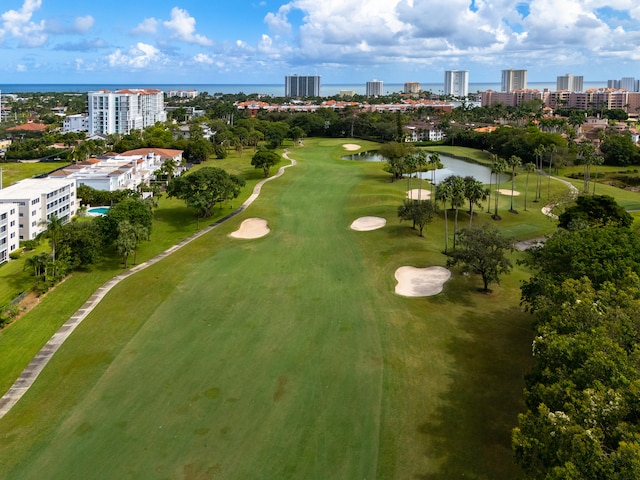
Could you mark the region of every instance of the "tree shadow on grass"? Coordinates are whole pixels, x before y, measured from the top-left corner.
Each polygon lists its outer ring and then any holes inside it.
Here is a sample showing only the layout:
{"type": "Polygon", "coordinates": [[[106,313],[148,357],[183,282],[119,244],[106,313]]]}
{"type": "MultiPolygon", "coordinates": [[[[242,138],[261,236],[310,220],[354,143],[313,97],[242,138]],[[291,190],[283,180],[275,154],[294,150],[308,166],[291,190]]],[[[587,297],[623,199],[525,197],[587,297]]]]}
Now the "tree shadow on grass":
{"type": "Polygon", "coordinates": [[[479,312],[470,312],[461,319],[459,335],[450,339],[446,346],[448,354],[452,357],[450,379],[451,388],[442,395],[438,404],[442,406],[428,419],[416,426],[419,433],[424,435],[427,448],[424,453],[436,467],[437,472],[419,472],[414,475],[414,479],[429,480],[445,480],[456,478],[499,480],[511,480],[521,478],[523,474],[513,462],[510,441],[512,427],[516,426],[517,414],[523,410],[522,393],[524,386],[523,377],[531,362],[531,318],[515,308],[498,311],[490,316],[479,312]]]}

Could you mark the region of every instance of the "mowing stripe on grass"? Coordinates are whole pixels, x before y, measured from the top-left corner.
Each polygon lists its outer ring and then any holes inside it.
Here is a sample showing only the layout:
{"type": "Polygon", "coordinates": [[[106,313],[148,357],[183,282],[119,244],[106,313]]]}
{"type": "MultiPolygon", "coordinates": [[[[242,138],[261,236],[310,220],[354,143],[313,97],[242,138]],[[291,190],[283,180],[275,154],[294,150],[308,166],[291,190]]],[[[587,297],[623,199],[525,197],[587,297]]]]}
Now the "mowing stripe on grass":
{"type": "Polygon", "coordinates": [[[286,168],[296,165],[296,161],[288,157],[286,152],[284,157],[291,161],[290,165],[282,166],[274,176],[264,179],[255,186],[252,195],[237,209],[213,224],[199,231],[146,262],[137,265],[110,280],[101,286],[78,310],[68,321],[63,324],[32,360],[11,387],[0,399],[0,418],[4,417],[33,384],[47,364],[60,347],[76,328],[114,286],[130,276],[154,264],[212,230],[227,220],[242,212],[258,198],[262,187],[265,183],[283,175],[286,168]]]}

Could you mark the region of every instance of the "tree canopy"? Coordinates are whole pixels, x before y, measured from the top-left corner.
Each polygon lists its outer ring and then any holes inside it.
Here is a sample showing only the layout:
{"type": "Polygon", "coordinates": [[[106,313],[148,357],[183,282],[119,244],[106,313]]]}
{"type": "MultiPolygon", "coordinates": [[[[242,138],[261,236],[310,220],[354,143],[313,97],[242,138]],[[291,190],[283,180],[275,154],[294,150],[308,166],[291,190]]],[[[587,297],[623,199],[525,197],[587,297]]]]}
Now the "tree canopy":
{"type": "Polygon", "coordinates": [[[577,228],[582,225],[589,226],[601,226],[610,225],[624,227],[630,227],[633,222],[633,218],[622,206],[618,205],[613,197],[605,195],[582,195],[577,198],[575,205],[567,208],[559,217],[559,226],[562,228],[577,228]]]}
{"type": "Polygon", "coordinates": [[[514,250],[513,239],[504,237],[498,228],[485,224],[481,226],[471,226],[460,231],[458,235],[456,249],[449,253],[450,257],[447,263],[448,266],[462,265],[464,271],[481,274],[483,282],[483,291],[488,292],[490,283],[499,283],[500,275],[508,273],[512,270],[512,263],[506,255],[514,250]]]}
{"type": "Polygon", "coordinates": [[[212,215],[213,209],[217,203],[223,202],[237,197],[245,183],[243,178],[228,173],[224,170],[216,167],[204,167],[196,171],[172,179],[167,186],[167,194],[171,197],[175,197],[184,200],[188,206],[196,209],[198,217],[208,217],[212,215]]]}

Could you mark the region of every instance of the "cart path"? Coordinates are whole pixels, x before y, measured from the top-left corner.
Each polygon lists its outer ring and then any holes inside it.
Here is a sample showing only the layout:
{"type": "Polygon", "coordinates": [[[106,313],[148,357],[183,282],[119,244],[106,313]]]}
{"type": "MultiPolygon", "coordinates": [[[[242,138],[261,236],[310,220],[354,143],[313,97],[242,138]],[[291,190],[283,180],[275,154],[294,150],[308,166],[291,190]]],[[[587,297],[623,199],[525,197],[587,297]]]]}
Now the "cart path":
{"type": "MultiPolygon", "coordinates": [[[[522,251],[532,247],[542,245],[546,239],[546,237],[538,237],[522,241],[515,243],[515,249],[522,251]]],[[[579,193],[578,188],[568,181],[563,179],[551,176],[550,178],[565,184],[569,188],[571,200],[575,199],[579,193]]],[[[554,208],[562,202],[555,202],[544,206],[541,210],[543,214],[553,219],[558,220],[558,216],[552,213],[553,208],[554,208]]],[[[546,172],[545,175],[549,176],[546,172]]]]}
{"type": "Polygon", "coordinates": [[[91,296],[58,330],[34,357],[9,389],[0,399],[0,419],[4,417],[29,389],[53,356],[75,329],[93,310],[102,300],[107,293],[119,283],[130,276],[160,261],[186,245],[209,232],[227,220],[242,212],[257,199],[264,184],[283,175],[286,169],[297,164],[295,160],[288,157],[288,150],[281,156],[290,161],[289,165],[282,166],[274,176],[263,179],[255,186],[251,195],[242,205],[231,213],[187,238],[147,261],[139,264],[112,278],[97,289],[91,296]]]}

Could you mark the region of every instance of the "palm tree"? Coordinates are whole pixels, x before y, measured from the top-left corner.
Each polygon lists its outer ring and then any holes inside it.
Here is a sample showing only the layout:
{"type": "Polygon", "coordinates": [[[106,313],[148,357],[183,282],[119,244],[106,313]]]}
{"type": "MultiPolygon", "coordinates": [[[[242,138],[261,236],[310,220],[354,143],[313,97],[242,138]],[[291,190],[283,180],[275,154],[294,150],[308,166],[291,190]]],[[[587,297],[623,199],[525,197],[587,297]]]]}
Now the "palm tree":
{"type": "Polygon", "coordinates": [[[540,178],[540,171],[542,168],[542,159],[546,151],[546,149],[544,145],[541,144],[534,148],[534,155],[536,159],[536,169],[538,172],[536,179],[536,193],[534,201],[537,202],[541,195],[540,192],[541,188],[540,183],[541,179],[540,178]]]}
{"type": "MultiPolygon", "coordinates": [[[[491,192],[493,184],[492,182],[493,180],[493,170],[492,168],[490,174],[490,178],[489,191],[491,192]]],[[[491,209],[491,202],[490,199],[488,203],[487,201],[487,213],[490,213],[491,209]]],[[[493,161],[492,166],[497,160],[497,155],[493,153],[492,158],[493,161]]]]}
{"type": "Polygon", "coordinates": [[[404,163],[406,171],[408,172],[408,189],[410,196],[411,194],[412,185],[411,184],[413,175],[417,169],[417,160],[415,155],[408,155],[406,158],[404,163]]]}
{"type": "Polygon", "coordinates": [[[507,164],[505,160],[499,157],[494,163],[492,167],[492,173],[494,173],[496,177],[495,202],[494,214],[492,218],[495,220],[499,220],[502,218],[498,214],[498,204],[499,186],[500,180],[499,182],[500,175],[506,171],[507,164]]]}
{"type": "Polygon", "coordinates": [[[593,184],[593,193],[591,194],[595,195],[596,190],[597,176],[598,176],[597,169],[598,166],[603,164],[604,160],[603,156],[597,155],[593,157],[593,163],[595,166],[595,178],[593,184]]]}
{"type": "Polygon", "coordinates": [[[581,161],[584,166],[583,179],[583,192],[587,194],[589,190],[590,172],[590,168],[594,161],[595,153],[595,147],[589,141],[584,141],[579,144],[579,148],[577,158],[581,161]]]}
{"type": "Polygon", "coordinates": [[[536,171],[536,167],[534,163],[530,162],[529,162],[524,165],[524,170],[526,174],[525,196],[524,199],[524,210],[527,211],[527,198],[528,188],[529,174],[534,172],[536,171]]]}
{"type": "Polygon", "coordinates": [[[449,184],[450,186],[450,199],[452,208],[455,210],[454,223],[454,235],[453,248],[456,249],[456,243],[458,227],[458,217],[459,209],[465,201],[465,183],[463,177],[456,175],[451,175],[442,182],[449,184]]]}
{"type": "MultiPolygon", "coordinates": [[[[427,161],[427,154],[424,150],[420,150],[415,156],[416,163],[416,167],[418,174],[419,181],[418,192],[418,200],[421,200],[422,184],[423,177],[422,174],[423,171],[428,162],[427,161]]],[[[433,191],[432,194],[433,196],[433,191]]]]}
{"type": "Polygon", "coordinates": [[[470,218],[469,223],[472,224],[474,214],[473,209],[474,205],[481,206],[480,202],[486,200],[490,194],[490,190],[485,187],[483,183],[472,176],[467,176],[464,178],[465,188],[465,196],[469,203],[469,212],[470,218]]]}
{"type": "Polygon", "coordinates": [[[548,179],[548,200],[550,197],[550,184],[552,167],[553,155],[557,150],[557,147],[554,145],[549,145],[546,150],[548,152],[549,156],[549,160],[548,179]]]}
{"type": "Polygon", "coordinates": [[[438,152],[433,152],[429,155],[428,163],[431,167],[432,178],[431,183],[431,194],[433,198],[434,192],[436,170],[444,167],[440,160],[440,156],[438,152]]]}
{"type": "Polygon", "coordinates": [[[440,182],[437,186],[435,191],[435,195],[436,199],[442,201],[443,205],[445,221],[445,248],[444,252],[447,253],[448,249],[448,225],[447,204],[452,195],[451,188],[450,184],[444,182],[440,182]]]}
{"type": "Polygon", "coordinates": [[[506,162],[507,166],[511,168],[511,191],[510,208],[510,212],[517,213],[513,207],[514,188],[515,178],[515,169],[520,166],[522,161],[521,158],[515,155],[511,155],[506,162]]]}

